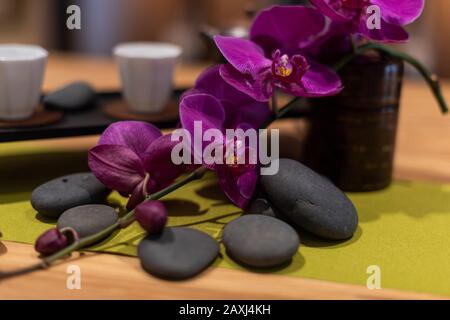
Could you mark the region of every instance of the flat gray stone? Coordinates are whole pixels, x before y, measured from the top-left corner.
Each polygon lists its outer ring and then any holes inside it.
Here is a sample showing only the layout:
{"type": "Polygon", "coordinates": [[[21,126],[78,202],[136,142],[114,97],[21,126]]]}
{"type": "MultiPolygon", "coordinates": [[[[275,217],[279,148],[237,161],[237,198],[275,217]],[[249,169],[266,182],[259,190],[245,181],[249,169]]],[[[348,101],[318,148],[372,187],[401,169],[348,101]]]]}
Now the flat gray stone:
{"type": "Polygon", "coordinates": [[[57,178],[37,187],[31,194],[31,204],[35,210],[44,216],[49,218],[56,219],[65,211],[74,207],[87,204],[103,203],[110,192],[91,172],[84,172],[65,176],[57,178]]]}
{"type": "Polygon", "coordinates": [[[327,179],[318,174],[302,164],[296,161],[288,159],[279,159],[279,172],[274,175],[266,175],[261,177],[261,184],[269,201],[281,214],[285,216],[297,226],[323,238],[334,240],[343,240],[352,237],[358,226],[358,217],[357,212],[353,204],[347,196],[327,179]]]}
{"type": "Polygon", "coordinates": [[[104,205],[98,205],[95,204],[91,205],[85,205],[72,208],[64,212],[57,221],[57,228],[60,229],[70,227],[76,230],[80,238],[83,238],[97,233],[117,222],[119,218],[118,214],[114,208],[104,205]]]}
{"type": "Polygon", "coordinates": [[[211,237],[207,234],[197,230],[189,228],[165,228],[160,234],[150,235],[141,241],[138,247],[138,257],[140,258],[142,266],[147,272],[161,278],[177,280],[190,278],[198,274],[209,266],[219,254],[219,244],[211,237]]]}
{"type": "Polygon", "coordinates": [[[300,242],[297,232],[288,224],[278,219],[272,217],[261,215],[245,215],[227,224],[223,231],[222,239],[229,255],[238,262],[248,266],[264,268],[280,266],[290,261],[293,256],[298,250],[300,242]]]}
{"type": "Polygon", "coordinates": [[[51,93],[44,97],[43,101],[46,106],[50,108],[55,109],[66,111],[75,111],[87,108],[87,107],[92,106],[95,100],[96,96],[95,90],[87,83],[83,82],[75,82],[51,93]]]}

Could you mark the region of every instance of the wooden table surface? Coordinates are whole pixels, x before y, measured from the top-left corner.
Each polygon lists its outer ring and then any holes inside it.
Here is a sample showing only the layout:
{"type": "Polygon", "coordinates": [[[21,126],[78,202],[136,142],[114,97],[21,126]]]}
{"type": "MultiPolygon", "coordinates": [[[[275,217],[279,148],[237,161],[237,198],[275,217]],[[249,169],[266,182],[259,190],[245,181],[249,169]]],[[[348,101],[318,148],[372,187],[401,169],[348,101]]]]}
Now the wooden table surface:
{"type": "MultiPolygon", "coordinates": [[[[194,279],[180,282],[163,281],[149,275],[142,270],[136,258],[107,254],[89,254],[81,256],[75,254],[70,260],[64,261],[47,270],[0,282],[0,299],[223,299],[371,299],[405,299],[438,298],[432,295],[386,290],[372,290],[359,286],[268,274],[260,274],[220,268],[212,268],[194,279]],[[67,266],[75,264],[81,268],[82,276],[82,290],[70,290],[66,288],[67,266]]],[[[395,165],[395,176],[398,178],[445,182],[450,182],[450,118],[441,115],[427,87],[420,81],[407,81],[403,93],[397,151],[395,165]]],[[[74,80],[88,80],[99,90],[117,90],[119,83],[114,63],[108,59],[67,56],[51,54],[44,89],[48,91],[74,80]]],[[[0,243],[0,270],[7,270],[26,266],[36,261],[36,254],[31,245],[19,244],[5,241],[0,243]]],[[[57,148],[86,149],[95,144],[98,137],[76,138],[35,141],[35,143],[57,148]]],[[[176,85],[182,87],[190,86],[204,66],[200,65],[180,65],[176,73],[176,85]]],[[[301,139],[304,127],[302,120],[283,120],[275,124],[282,130],[282,135],[287,135],[294,139],[301,139]]],[[[296,149],[290,147],[280,150],[284,156],[296,157],[296,149]]],[[[445,82],[444,89],[446,98],[450,102],[450,82],[445,82]]]]}

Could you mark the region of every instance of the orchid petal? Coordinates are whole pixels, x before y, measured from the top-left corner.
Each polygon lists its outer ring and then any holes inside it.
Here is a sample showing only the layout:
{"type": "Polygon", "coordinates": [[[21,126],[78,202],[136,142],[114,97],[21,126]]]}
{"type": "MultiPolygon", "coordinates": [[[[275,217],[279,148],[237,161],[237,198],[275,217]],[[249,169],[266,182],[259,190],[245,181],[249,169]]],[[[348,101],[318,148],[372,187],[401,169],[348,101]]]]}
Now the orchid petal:
{"type": "Polygon", "coordinates": [[[208,94],[193,94],[184,97],[180,104],[180,118],[183,128],[189,131],[192,137],[194,136],[194,122],[199,121],[201,124],[203,132],[209,129],[218,129],[223,131],[223,124],[225,120],[225,111],[220,101],[213,96],[208,94]]]}
{"type": "Polygon", "coordinates": [[[425,4],[425,0],[401,0],[403,1],[395,0],[371,0],[372,3],[380,7],[383,20],[384,20],[388,23],[398,25],[405,25],[409,24],[413,22],[422,14],[425,4]]]}
{"type": "Polygon", "coordinates": [[[219,185],[225,194],[229,199],[233,203],[239,207],[243,208],[247,207],[256,188],[256,182],[258,181],[252,179],[252,174],[246,175],[246,172],[240,183],[239,181],[240,177],[235,177],[232,170],[229,166],[223,165],[221,166],[217,166],[216,171],[218,177],[218,181],[219,185]],[[244,194],[240,193],[244,191],[244,194]]]}
{"type": "Polygon", "coordinates": [[[167,134],[155,140],[148,148],[145,153],[145,160],[144,164],[147,172],[149,172],[151,180],[157,182],[158,185],[164,186],[173,181],[186,171],[186,165],[174,165],[171,155],[173,147],[179,142],[175,141],[171,141],[171,135],[167,134]]]}
{"type": "Polygon", "coordinates": [[[270,118],[272,114],[270,109],[267,103],[263,103],[255,101],[248,104],[240,106],[228,106],[224,104],[227,114],[227,118],[225,124],[225,128],[238,128],[242,123],[246,123],[250,127],[254,129],[258,129],[265,125],[270,118]]]}
{"type": "Polygon", "coordinates": [[[226,111],[226,115],[225,128],[236,128],[240,124],[244,122],[249,124],[252,128],[257,129],[261,128],[267,121],[271,117],[271,112],[268,103],[256,101],[252,99],[248,104],[238,105],[223,103],[224,107],[226,111]]]}
{"type": "Polygon", "coordinates": [[[302,83],[309,97],[331,96],[337,94],[342,91],[343,87],[341,80],[338,74],[333,70],[321,64],[316,63],[313,61],[309,61],[310,65],[310,69],[306,72],[302,79],[302,83]]]}
{"type": "Polygon", "coordinates": [[[332,0],[310,0],[311,4],[312,4],[320,11],[327,16],[333,20],[337,21],[346,22],[350,20],[356,16],[356,10],[346,10],[341,7],[342,6],[336,7],[332,4],[339,1],[332,0]]]}
{"type": "Polygon", "coordinates": [[[371,30],[367,28],[366,17],[362,17],[360,21],[359,28],[359,32],[366,37],[371,40],[388,43],[404,42],[408,40],[409,36],[407,32],[400,26],[388,23],[381,19],[381,29],[375,29],[371,30]]]}
{"type": "Polygon", "coordinates": [[[197,150],[193,140],[196,135],[195,130],[195,123],[197,122],[203,133],[209,130],[217,130],[221,133],[225,132],[223,126],[225,119],[225,111],[220,101],[211,95],[207,94],[193,94],[184,97],[180,105],[180,118],[183,128],[190,133],[190,147],[193,152],[193,156],[200,164],[203,159],[203,151],[209,143],[206,141],[202,141],[201,150],[197,150]]]}
{"type": "Polygon", "coordinates": [[[241,73],[249,74],[255,77],[263,70],[271,66],[271,61],[264,56],[263,50],[254,43],[248,40],[234,37],[216,36],[214,39],[218,48],[230,64],[241,73]]]}
{"type": "Polygon", "coordinates": [[[255,77],[249,74],[242,73],[230,65],[222,65],[220,68],[220,73],[223,79],[229,84],[238,90],[248,95],[254,99],[261,102],[267,102],[272,95],[273,89],[270,77],[271,73],[269,69],[260,74],[255,77]]]}
{"type": "Polygon", "coordinates": [[[251,27],[250,34],[250,39],[259,45],[264,49],[267,56],[271,56],[272,52],[276,49],[280,49],[283,53],[289,54],[296,53],[298,49],[306,47],[314,41],[320,34],[326,30],[327,25],[325,17],[316,9],[300,6],[280,6],[278,5],[262,11],[257,15],[251,27]]]}
{"type": "Polygon", "coordinates": [[[326,32],[319,37],[309,46],[303,50],[305,55],[323,63],[327,62],[331,64],[343,56],[352,52],[352,44],[351,33],[354,29],[353,23],[345,23],[334,21],[332,21],[327,32],[326,32]]]}
{"type": "Polygon", "coordinates": [[[200,75],[196,82],[195,88],[190,90],[183,95],[185,96],[197,93],[204,93],[211,94],[221,102],[225,110],[226,118],[224,124],[224,128],[235,128],[239,123],[244,122],[251,124],[254,128],[258,128],[264,124],[271,115],[270,109],[268,103],[257,101],[246,94],[236,89],[225,81],[220,74],[220,64],[209,68],[200,75]]]}
{"type": "Polygon", "coordinates": [[[248,200],[251,200],[254,194],[257,183],[258,177],[256,170],[251,170],[246,172],[240,176],[239,177],[237,181],[237,186],[239,190],[241,195],[248,200]]]}
{"type": "Polygon", "coordinates": [[[112,124],[103,132],[97,145],[116,145],[128,147],[138,155],[142,160],[147,147],[156,139],[161,136],[160,130],[151,124],[139,121],[121,121],[112,124]]]}
{"type": "Polygon", "coordinates": [[[137,185],[142,181],[145,176],[144,166],[140,158],[130,149],[124,146],[112,145],[100,145],[90,149],[88,156],[88,163],[91,170],[97,178],[106,186],[123,194],[131,194],[137,185]]]}
{"type": "Polygon", "coordinates": [[[343,89],[342,83],[339,76],[331,69],[323,65],[310,61],[310,68],[303,76],[300,83],[289,83],[277,82],[276,85],[285,92],[292,95],[302,97],[322,97],[335,95],[343,89]]]}
{"type": "Polygon", "coordinates": [[[220,65],[216,65],[209,68],[202,73],[196,81],[195,90],[197,90],[197,93],[205,93],[209,94],[213,96],[222,102],[227,101],[236,105],[243,105],[249,103],[254,102],[254,99],[236,89],[223,80],[220,74],[220,65]]]}

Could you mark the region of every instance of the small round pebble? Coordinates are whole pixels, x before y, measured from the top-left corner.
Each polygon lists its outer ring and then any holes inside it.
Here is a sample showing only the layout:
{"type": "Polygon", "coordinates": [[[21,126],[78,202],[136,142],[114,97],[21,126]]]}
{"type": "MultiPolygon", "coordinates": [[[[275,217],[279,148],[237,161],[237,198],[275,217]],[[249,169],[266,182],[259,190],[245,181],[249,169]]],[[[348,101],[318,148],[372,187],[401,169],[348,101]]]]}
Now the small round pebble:
{"type": "Polygon", "coordinates": [[[104,205],[97,205],[85,205],[72,208],[63,213],[58,220],[57,227],[60,230],[64,228],[70,227],[76,230],[80,238],[90,236],[99,232],[117,222],[119,218],[118,214],[114,208],[104,205]]]}
{"type": "Polygon", "coordinates": [[[89,204],[103,203],[110,192],[91,172],[84,172],[65,176],[54,179],[39,186],[31,193],[31,204],[35,210],[47,218],[56,219],[65,211],[71,208],[82,205],[89,204]]]}
{"type": "Polygon", "coordinates": [[[227,224],[223,231],[222,239],[229,255],[239,263],[247,266],[263,268],[274,267],[279,266],[290,261],[293,256],[298,250],[300,243],[299,237],[296,231],[288,224],[278,219],[272,217],[261,215],[245,215],[227,224]]]}
{"type": "Polygon", "coordinates": [[[92,86],[87,83],[83,82],[75,82],[65,86],[55,91],[50,93],[44,97],[43,101],[46,106],[55,109],[66,111],[75,111],[83,109],[93,105],[96,97],[96,94],[92,86]]]}
{"type": "Polygon", "coordinates": [[[160,234],[150,235],[141,241],[137,251],[143,268],[151,274],[164,279],[179,280],[190,278],[198,274],[209,266],[219,254],[219,243],[207,234],[194,229],[177,227],[175,228],[165,228],[160,234]]]}

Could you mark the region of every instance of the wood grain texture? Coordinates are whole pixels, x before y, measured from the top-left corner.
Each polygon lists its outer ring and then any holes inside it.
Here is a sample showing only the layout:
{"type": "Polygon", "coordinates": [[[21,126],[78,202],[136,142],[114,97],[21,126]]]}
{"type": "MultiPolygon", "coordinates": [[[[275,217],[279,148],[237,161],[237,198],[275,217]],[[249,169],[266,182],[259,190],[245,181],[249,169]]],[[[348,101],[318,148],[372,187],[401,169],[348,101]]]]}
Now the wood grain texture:
{"type": "MultiPolygon", "coordinates": [[[[268,274],[260,274],[220,268],[211,268],[196,278],[180,282],[164,281],[148,275],[142,269],[139,264],[139,260],[135,258],[106,254],[75,254],[70,261],[65,261],[54,266],[49,270],[39,271],[35,273],[6,281],[0,283],[0,299],[419,299],[436,298],[431,295],[400,292],[387,290],[373,291],[357,286],[268,274]],[[80,266],[82,282],[80,290],[72,290],[66,289],[67,269],[72,263],[80,266]]],[[[27,265],[31,262],[36,260],[35,254],[29,245],[12,243],[8,242],[6,246],[7,252],[1,259],[1,270],[27,265]]]]}
{"type": "MultiPolygon", "coordinates": [[[[47,270],[0,282],[0,299],[417,299],[440,298],[436,296],[387,290],[372,291],[360,286],[342,284],[277,275],[261,274],[218,268],[212,268],[197,278],[181,282],[163,281],[150,276],[141,269],[136,258],[105,254],[87,254],[81,257],[76,253],[72,259],[63,262],[47,270]],[[82,271],[82,290],[66,290],[67,266],[71,264],[78,264],[82,271]]],[[[450,118],[441,115],[427,87],[421,82],[407,81],[404,88],[395,165],[395,175],[397,179],[411,179],[444,182],[450,182],[450,118]]],[[[116,79],[114,65],[112,61],[51,55],[46,81],[46,89],[51,90],[69,81],[84,79],[89,80],[100,90],[117,90],[118,83],[116,79]]],[[[32,246],[8,242],[0,243],[0,270],[8,270],[26,266],[37,259],[32,246]]],[[[272,126],[280,128],[285,143],[281,151],[283,155],[295,158],[298,154],[294,144],[300,143],[307,126],[303,120],[284,120],[277,122],[272,126]]],[[[50,146],[59,149],[84,150],[95,144],[99,137],[92,136],[79,138],[36,141],[36,145],[50,146]]],[[[182,66],[177,73],[176,84],[182,86],[190,86],[203,66],[182,66]]],[[[450,83],[445,83],[445,96],[450,102],[450,83]]]]}

